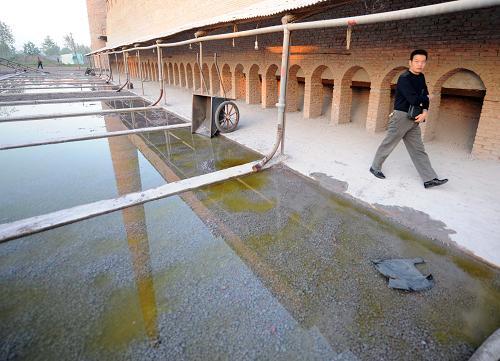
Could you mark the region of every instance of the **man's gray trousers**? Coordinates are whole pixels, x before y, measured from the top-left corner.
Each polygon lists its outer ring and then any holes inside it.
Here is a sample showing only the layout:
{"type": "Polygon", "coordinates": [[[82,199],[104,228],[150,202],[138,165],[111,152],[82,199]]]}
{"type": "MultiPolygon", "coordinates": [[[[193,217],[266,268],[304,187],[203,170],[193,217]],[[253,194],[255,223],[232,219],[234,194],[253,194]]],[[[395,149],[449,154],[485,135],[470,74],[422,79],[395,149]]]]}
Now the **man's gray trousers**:
{"type": "Polygon", "coordinates": [[[381,171],[382,165],[386,159],[402,139],[413,162],[420,176],[424,182],[437,178],[437,176],[431,165],[423,144],[419,124],[408,118],[406,112],[395,110],[390,117],[387,134],[377,151],[372,164],[373,170],[381,171]]]}

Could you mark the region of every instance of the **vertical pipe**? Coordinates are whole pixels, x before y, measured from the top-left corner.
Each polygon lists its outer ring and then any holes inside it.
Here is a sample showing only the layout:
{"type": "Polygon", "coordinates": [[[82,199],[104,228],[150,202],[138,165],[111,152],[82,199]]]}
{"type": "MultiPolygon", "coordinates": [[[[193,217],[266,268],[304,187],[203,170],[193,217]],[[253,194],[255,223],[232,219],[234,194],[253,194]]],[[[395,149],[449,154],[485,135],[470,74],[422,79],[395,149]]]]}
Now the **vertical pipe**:
{"type": "MultiPolygon", "coordinates": [[[[158,71],[158,77],[159,79],[161,96],[165,97],[164,98],[164,102],[166,105],[166,98],[164,88],[163,70],[162,63],[162,50],[163,49],[158,46],[157,47],[157,51],[158,71]]],[[[161,42],[160,40],[156,40],[157,44],[160,44],[161,42]]]]}
{"type": "Polygon", "coordinates": [[[119,67],[117,54],[115,52],[114,56],[115,54],[115,60],[117,69],[118,77],[118,84],[121,84],[121,80],[119,67]]]}
{"type": "Polygon", "coordinates": [[[139,76],[141,81],[142,95],[144,95],[144,83],[142,71],[142,67],[141,63],[140,52],[141,51],[137,50],[138,63],[139,69],[139,76]]]}
{"type": "Polygon", "coordinates": [[[125,75],[125,80],[127,84],[129,81],[128,63],[128,52],[125,52],[124,50],[123,54],[125,75]]]}
{"type": "Polygon", "coordinates": [[[110,62],[110,57],[108,52],[107,55],[107,60],[109,72],[109,78],[108,82],[112,80],[113,80],[113,74],[110,62]]]}
{"type": "Polygon", "coordinates": [[[102,68],[101,55],[99,52],[98,57],[99,71],[99,75],[97,76],[101,77],[102,73],[102,68]]]}
{"type": "Polygon", "coordinates": [[[284,30],[283,42],[282,59],[281,67],[280,88],[279,99],[277,104],[278,112],[278,126],[282,128],[281,143],[281,154],[284,154],[284,149],[285,127],[286,117],[285,113],[286,105],[286,92],[288,77],[289,54],[290,36],[290,31],[285,23],[284,30]]]}
{"type": "Polygon", "coordinates": [[[209,94],[208,88],[206,83],[205,80],[203,70],[203,49],[202,42],[199,42],[199,64],[201,79],[205,90],[205,94],[209,94]]]}

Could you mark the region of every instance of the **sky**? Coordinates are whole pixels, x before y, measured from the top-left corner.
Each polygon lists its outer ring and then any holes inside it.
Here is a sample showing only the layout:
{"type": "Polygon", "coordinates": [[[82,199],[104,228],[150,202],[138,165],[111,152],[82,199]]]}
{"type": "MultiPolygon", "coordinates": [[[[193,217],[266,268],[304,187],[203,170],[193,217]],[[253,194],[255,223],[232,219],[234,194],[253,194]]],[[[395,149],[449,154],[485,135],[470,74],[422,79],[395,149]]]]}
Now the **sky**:
{"type": "Polygon", "coordinates": [[[0,0],[0,20],[9,26],[14,36],[16,49],[22,50],[24,42],[33,41],[39,48],[44,38],[48,35],[62,48],[64,45],[63,40],[63,36],[68,33],[72,33],[76,43],[90,46],[90,39],[86,4],[86,0],[0,0]]]}

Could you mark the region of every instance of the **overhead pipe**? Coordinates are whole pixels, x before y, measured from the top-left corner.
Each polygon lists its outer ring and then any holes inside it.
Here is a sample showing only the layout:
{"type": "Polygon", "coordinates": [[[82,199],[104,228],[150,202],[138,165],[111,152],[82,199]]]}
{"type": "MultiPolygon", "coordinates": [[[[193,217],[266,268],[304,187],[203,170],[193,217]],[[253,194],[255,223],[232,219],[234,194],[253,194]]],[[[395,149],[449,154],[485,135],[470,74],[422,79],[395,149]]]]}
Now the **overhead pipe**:
{"type": "Polygon", "coordinates": [[[146,107],[126,108],[108,109],[97,111],[83,112],[63,113],[43,114],[33,115],[14,117],[4,118],[0,118],[0,123],[12,122],[21,121],[28,121],[50,119],[75,117],[95,115],[102,115],[118,113],[127,113],[146,110],[148,111],[153,110],[162,110],[161,106],[152,107],[147,105],[146,107]]]}
{"type": "Polygon", "coordinates": [[[14,101],[0,102],[0,106],[30,105],[47,104],[66,103],[79,102],[100,101],[123,100],[129,100],[140,98],[140,96],[134,95],[126,96],[100,97],[71,98],[48,99],[36,100],[24,100],[14,101]]]}
{"type": "Polygon", "coordinates": [[[0,151],[3,150],[17,149],[22,148],[38,146],[58,144],[71,142],[91,140],[114,137],[119,136],[155,132],[160,131],[164,131],[182,128],[190,127],[192,123],[184,123],[180,124],[177,124],[165,126],[159,126],[118,131],[99,133],[89,135],[72,137],[67,137],[27,143],[6,145],[0,145],[0,151]]]}

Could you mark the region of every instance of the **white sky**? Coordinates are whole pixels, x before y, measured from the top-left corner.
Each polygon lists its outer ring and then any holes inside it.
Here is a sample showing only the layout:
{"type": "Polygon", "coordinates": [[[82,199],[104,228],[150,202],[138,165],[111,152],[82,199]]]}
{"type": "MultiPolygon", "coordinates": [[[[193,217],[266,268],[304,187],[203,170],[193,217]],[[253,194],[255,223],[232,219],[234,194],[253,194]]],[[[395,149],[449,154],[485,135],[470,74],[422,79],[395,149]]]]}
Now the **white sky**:
{"type": "Polygon", "coordinates": [[[63,41],[63,36],[71,31],[76,43],[82,44],[90,46],[90,39],[86,4],[86,0],[0,0],[0,21],[5,23],[10,27],[15,38],[15,47],[20,51],[26,41],[33,41],[39,48],[44,38],[48,35],[62,48],[64,46],[63,41]]]}

